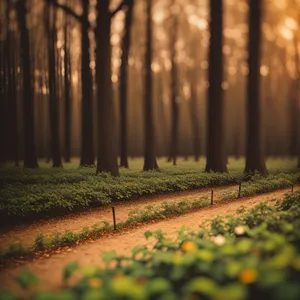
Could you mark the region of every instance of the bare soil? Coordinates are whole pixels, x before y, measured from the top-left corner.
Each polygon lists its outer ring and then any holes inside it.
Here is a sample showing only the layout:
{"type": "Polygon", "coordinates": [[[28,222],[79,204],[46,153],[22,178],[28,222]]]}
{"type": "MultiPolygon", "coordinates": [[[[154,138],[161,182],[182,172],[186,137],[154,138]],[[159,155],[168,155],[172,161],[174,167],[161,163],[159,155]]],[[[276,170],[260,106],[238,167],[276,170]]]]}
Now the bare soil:
{"type": "MultiPolygon", "coordinates": [[[[110,206],[105,208],[95,209],[81,213],[58,218],[54,218],[44,221],[39,221],[32,224],[26,224],[7,227],[0,230],[0,251],[6,248],[11,244],[15,244],[19,243],[25,246],[28,246],[33,244],[36,237],[40,234],[43,234],[46,238],[58,232],[70,231],[74,232],[79,232],[85,227],[89,227],[95,224],[103,225],[104,221],[112,223],[112,211],[110,206]]],[[[140,199],[132,201],[120,202],[115,205],[117,222],[122,222],[127,220],[129,211],[132,210],[142,209],[149,205],[155,206],[160,204],[165,201],[181,201],[185,199],[194,200],[204,196],[210,197],[211,189],[204,189],[194,191],[173,193],[166,195],[140,198],[140,199]]],[[[214,198],[216,203],[223,193],[227,191],[237,190],[238,186],[214,188],[214,198]]]]}
{"type": "MultiPolygon", "coordinates": [[[[103,267],[104,265],[100,257],[102,253],[114,250],[120,254],[129,255],[133,247],[139,245],[146,245],[150,247],[153,245],[153,240],[146,241],[144,237],[144,232],[148,230],[153,231],[161,228],[170,238],[175,238],[179,229],[184,225],[192,230],[197,230],[202,223],[217,216],[236,215],[236,210],[242,206],[249,208],[253,207],[259,203],[278,198],[282,198],[284,194],[290,191],[290,189],[285,189],[253,197],[241,199],[225,203],[217,203],[213,206],[207,207],[195,212],[166,220],[138,226],[139,227],[124,230],[107,235],[95,240],[88,241],[73,248],[69,248],[65,251],[60,251],[52,255],[48,255],[26,262],[22,265],[5,267],[0,270],[0,288],[8,287],[20,291],[13,278],[25,267],[36,275],[41,279],[41,283],[35,288],[42,290],[55,290],[60,287],[63,269],[66,264],[73,261],[78,261],[81,266],[88,265],[93,265],[103,267]]],[[[83,214],[81,218],[77,219],[57,220],[57,229],[61,226],[68,224],[72,230],[75,228],[79,229],[83,226],[88,226],[90,220],[85,220],[88,216],[83,214]],[[77,224],[70,224],[80,222],[80,226],[77,224]]],[[[168,196],[168,200],[175,200],[180,198],[193,197],[199,197],[202,192],[193,192],[189,193],[182,193],[172,198],[168,196]]],[[[92,213],[94,223],[96,218],[104,212],[108,214],[108,211],[105,210],[92,213]]],[[[44,228],[50,228],[55,225],[43,224],[44,228]]],[[[121,206],[117,210],[121,219],[121,206]]],[[[137,203],[129,205],[135,208],[137,203]]],[[[149,201],[160,201],[155,198],[149,201]]],[[[38,229],[32,229],[35,234],[38,229]]],[[[161,200],[163,197],[156,197],[161,200]]],[[[125,213],[125,205],[124,206],[124,215],[125,213]]]]}

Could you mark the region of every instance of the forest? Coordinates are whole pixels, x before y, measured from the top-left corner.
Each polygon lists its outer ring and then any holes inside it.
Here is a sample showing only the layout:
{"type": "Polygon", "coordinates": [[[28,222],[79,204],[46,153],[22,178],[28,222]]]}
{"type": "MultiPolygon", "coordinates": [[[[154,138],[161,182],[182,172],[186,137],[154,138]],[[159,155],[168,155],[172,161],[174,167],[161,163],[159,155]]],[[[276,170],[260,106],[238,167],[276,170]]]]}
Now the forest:
{"type": "Polygon", "coordinates": [[[0,178],[0,299],[262,299],[300,299],[300,293],[300,112],[300,0],[0,0],[0,178]]]}

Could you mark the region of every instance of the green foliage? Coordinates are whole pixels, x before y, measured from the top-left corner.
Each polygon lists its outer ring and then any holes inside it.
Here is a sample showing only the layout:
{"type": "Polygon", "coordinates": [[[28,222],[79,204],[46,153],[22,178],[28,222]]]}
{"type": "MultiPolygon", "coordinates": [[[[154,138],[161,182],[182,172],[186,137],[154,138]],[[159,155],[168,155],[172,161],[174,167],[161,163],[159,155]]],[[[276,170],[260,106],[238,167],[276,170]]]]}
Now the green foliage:
{"type": "MultiPolygon", "coordinates": [[[[241,188],[241,197],[245,197],[261,193],[266,193],[274,190],[275,189],[279,189],[291,187],[292,184],[299,182],[299,178],[300,174],[299,173],[291,174],[280,173],[275,175],[274,174],[268,175],[270,176],[262,177],[257,174],[253,176],[248,177],[246,181],[242,183],[241,188]]],[[[238,191],[229,191],[222,193],[221,200],[230,200],[238,198],[238,191]]]]}
{"type": "Polygon", "coordinates": [[[152,220],[165,219],[169,216],[184,214],[193,210],[208,206],[210,202],[207,199],[207,197],[202,197],[198,200],[188,200],[188,199],[178,202],[164,201],[161,205],[153,206],[148,206],[144,209],[136,210],[131,210],[129,213],[129,217],[125,224],[140,223],[150,221],[152,220]]]}
{"type": "MultiPolygon", "coordinates": [[[[47,239],[42,235],[37,236],[33,247],[26,248],[19,244],[10,246],[5,252],[0,253],[0,261],[4,261],[11,258],[25,256],[39,250],[43,250],[47,248],[56,248],[62,246],[67,246],[72,245],[81,240],[97,237],[102,233],[114,230],[114,227],[109,222],[104,221],[102,226],[98,224],[88,227],[83,228],[81,232],[77,233],[69,231],[61,233],[57,233],[53,236],[47,239]]],[[[174,201],[166,201],[159,205],[154,206],[150,205],[145,207],[145,209],[133,210],[129,212],[128,219],[124,222],[117,224],[117,229],[121,229],[135,224],[157,220],[165,219],[171,216],[184,214],[210,205],[210,202],[206,196],[195,200],[183,200],[178,202],[174,201]]],[[[245,184],[244,188],[248,196],[267,191],[284,187],[279,184],[277,176],[271,176],[268,178],[262,178],[255,176],[256,181],[251,179],[245,184]],[[267,181],[270,186],[266,189],[267,181]]],[[[224,227],[224,219],[217,218],[212,221],[211,225],[215,232],[222,234],[226,233],[229,229],[224,227]]],[[[280,204],[282,208],[289,208],[297,196],[296,192],[286,197],[280,204]]],[[[266,212],[273,209],[265,204],[261,204],[255,209],[260,211],[261,218],[260,221],[264,221],[263,217],[266,212]]],[[[258,221],[257,212],[251,215],[247,214],[248,218],[248,223],[251,223],[251,217],[254,226],[258,221]]],[[[235,227],[240,222],[238,218],[234,218],[230,217],[227,224],[231,224],[231,227],[235,227]]],[[[297,180],[297,175],[285,175],[291,180],[297,180]]],[[[237,213],[245,213],[245,210],[242,206],[237,213]]],[[[184,228],[181,232],[181,238],[185,237],[184,228]]],[[[146,239],[152,235],[146,232],[146,239]]],[[[222,195],[221,201],[227,198],[222,195]]],[[[231,200],[237,199],[233,196],[231,200]]],[[[284,179],[279,182],[285,182],[284,179]]],[[[289,186],[292,183],[288,182],[289,186]]]]}
{"type": "Polygon", "coordinates": [[[39,279],[33,274],[29,271],[27,270],[23,270],[16,278],[17,283],[24,289],[27,289],[32,286],[37,284],[39,281],[39,279]]]}
{"type": "Polygon", "coordinates": [[[45,247],[45,238],[43,234],[40,234],[36,237],[35,242],[35,249],[38,250],[43,250],[45,247]]]}
{"type": "Polygon", "coordinates": [[[72,262],[70,263],[65,267],[63,275],[63,279],[64,281],[68,280],[71,276],[79,267],[78,263],[76,262],[72,262]]]}
{"type": "Polygon", "coordinates": [[[1,292],[0,290],[0,300],[18,300],[21,298],[13,292],[11,291],[6,290],[2,290],[1,292]]]}
{"type": "MultiPolygon", "coordinates": [[[[105,174],[95,175],[95,168],[76,168],[80,162],[69,165],[64,169],[52,169],[43,162],[40,169],[34,170],[8,167],[0,170],[0,218],[8,222],[12,219],[21,221],[27,218],[34,219],[65,214],[72,211],[81,211],[93,207],[100,207],[110,204],[115,201],[124,201],[143,196],[195,189],[235,184],[245,180],[243,172],[244,161],[229,159],[230,174],[203,173],[204,167],[204,159],[200,164],[193,161],[184,162],[179,159],[177,167],[170,166],[162,159],[158,162],[161,168],[161,172],[141,172],[142,166],[142,159],[130,160],[131,170],[121,169],[120,177],[115,178],[105,174]]],[[[277,186],[286,186],[287,181],[297,182],[297,175],[291,175],[279,174],[279,172],[295,172],[292,168],[294,161],[272,159],[268,165],[270,172],[274,173],[273,179],[278,181],[277,186]]],[[[256,175],[255,180],[260,179],[256,175]]],[[[247,195],[245,190],[243,196],[247,195]]],[[[265,190],[270,190],[271,186],[265,190]]]]}
{"type": "Polygon", "coordinates": [[[8,248],[0,252],[0,262],[3,263],[8,259],[21,257],[26,256],[31,253],[32,253],[32,250],[28,248],[27,248],[22,245],[18,243],[19,244],[10,244],[8,248]]]}
{"type": "MultiPolygon", "coordinates": [[[[235,218],[215,218],[206,229],[201,229],[197,232],[190,232],[183,228],[179,232],[178,237],[175,241],[167,239],[161,230],[153,232],[146,232],[145,236],[156,240],[153,251],[149,251],[146,247],[135,247],[129,257],[120,256],[113,252],[106,254],[106,262],[117,262],[117,267],[102,269],[95,267],[82,269],[82,277],[61,292],[61,295],[72,295],[77,299],[232,299],[236,300],[249,299],[269,299],[280,300],[300,298],[300,204],[300,192],[286,195],[283,201],[279,202],[275,207],[262,204],[246,211],[235,218]]],[[[32,299],[43,299],[44,291],[34,295],[32,299]]],[[[55,295],[59,298],[59,293],[55,295]]]]}

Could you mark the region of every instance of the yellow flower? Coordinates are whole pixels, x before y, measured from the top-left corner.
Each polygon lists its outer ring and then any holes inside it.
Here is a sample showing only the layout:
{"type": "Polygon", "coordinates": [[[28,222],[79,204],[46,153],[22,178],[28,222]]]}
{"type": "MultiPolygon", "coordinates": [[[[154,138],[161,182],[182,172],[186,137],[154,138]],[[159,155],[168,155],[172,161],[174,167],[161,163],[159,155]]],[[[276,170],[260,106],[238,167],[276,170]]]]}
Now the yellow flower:
{"type": "Polygon", "coordinates": [[[100,288],[102,285],[102,280],[100,278],[94,277],[92,278],[90,278],[89,281],[89,286],[92,288],[100,288]]]}
{"type": "Polygon", "coordinates": [[[182,246],[182,250],[185,252],[190,251],[195,249],[196,247],[195,243],[188,241],[186,243],[185,241],[183,245],[182,246]]]}
{"type": "Polygon", "coordinates": [[[239,278],[240,281],[246,284],[250,284],[256,281],[257,277],[257,273],[256,270],[252,269],[245,269],[240,273],[239,278]]]}

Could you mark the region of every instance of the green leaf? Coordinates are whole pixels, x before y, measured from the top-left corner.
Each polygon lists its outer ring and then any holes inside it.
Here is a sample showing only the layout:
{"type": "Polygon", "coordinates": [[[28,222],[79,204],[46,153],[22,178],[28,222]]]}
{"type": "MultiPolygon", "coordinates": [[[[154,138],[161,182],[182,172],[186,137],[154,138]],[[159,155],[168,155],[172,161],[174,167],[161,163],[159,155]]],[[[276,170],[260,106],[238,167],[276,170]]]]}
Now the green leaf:
{"type": "Polygon", "coordinates": [[[240,252],[245,253],[249,252],[249,251],[251,248],[253,243],[252,242],[250,239],[242,239],[236,246],[237,250],[240,252]]]}
{"type": "Polygon", "coordinates": [[[39,280],[34,274],[27,270],[23,270],[15,279],[20,286],[24,289],[26,289],[31,286],[36,284],[40,281],[39,280]]]}
{"type": "Polygon", "coordinates": [[[10,291],[6,290],[1,290],[0,293],[0,300],[16,300],[21,298],[14,293],[10,291]]]}
{"type": "Polygon", "coordinates": [[[135,246],[132,250],[132,254],[134,258],[137,254],[141,253],[146,254],[148,251],[146,247],[144,246],[135,246]]]}
{"type": "Polygon", "coordinates": [[[186,236],[186,231],[190,230],[184,225],[183,225],[178,232],[178,237],[180,240],[184,240],[186,236]]]}
{"type": "Polygon", "coordinates": [[[134,280],[131,277],[127,276],[121,276],[121,277],[114,279],[111,283],[111,287],[113,291],[118,297],[114,298],[115,299],[120,299],[118,298],[125,299],[132,299],[141,300],[146,298],[146,291],[144,287],[144,286],[136,284],[134,280]]]}
{"type": "Polygon", "coordinates": [[[33,298],[32,296],[32,300],[50,300],[54,299],[65,300],[71,300],[76,299],[76,297],[74,293],[70,291],[64,290],[63,291],[57,292],[43,292],[36,294],[33,298]]]}
{"type": "Polygon", "coordinates": [[[63,274],[63,278],[65,281],[68,280],[73,273],[73,272],[79,268],[78,262],[74,261],[76,262],[72,262],[67,265],[64,270],[63,274]]]}
{"type": "Polygon", "coordinates": [[[116,251],[112,251],[108,252],[102,254],[102,259],[106,264],[110,264],[112,261],[117,259],[118,257],[118,253],[117,255],[116,251]]]}
{"type": "Polygon", "coordinates": [[[102,291],[104,290],[95,289],[91,289],[89,290],[84,294],[82,299],[85,300],[103,300],[107,299],[107,294],[106,296],[104,292],[102,291]]]}
{"type": "Polygon", "coordinates": [[[146,231],[144,234],[144,235],[147,241],[149,238],[150,237],[153,235],[151,231],[146,231]]]}
{"type": "Polygon", "coordinates": [[[234,284],[229,285],[222,288],[217,289],[213,295],[213,299],[218,300],[228,299],[233,300],[242,300],[247,298],[246,295],[246,287],[243,285],[238,283],[234,283],[234,284]]]}
{"type": "Polygon", "coordinates": [[[151,292],[152,293],[159,294],[169,290],[171,287],[170,283],[167,279],[163,278],[156,278],[154,279],[148,283],[147,287],[151,292]]]}
{"type": "Polygon", "coordinates": [[[217,288],[217,287],[216,283],[212,280],[208,278],[203,277],[199,277],[192,280],[188,283],[187,288],[189,292],[196,292],[200,293],[204,295],[212,295],[217,288]]]}
{"type": "Polygon", "coordinates": [[[91,277],[95,275],[97,273],[98,269],[96,266],[87,266],[80,268],[80,273],[85,276],[87,277],[91,277]]]}

